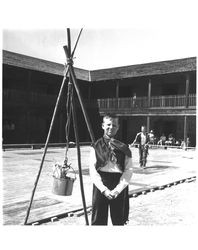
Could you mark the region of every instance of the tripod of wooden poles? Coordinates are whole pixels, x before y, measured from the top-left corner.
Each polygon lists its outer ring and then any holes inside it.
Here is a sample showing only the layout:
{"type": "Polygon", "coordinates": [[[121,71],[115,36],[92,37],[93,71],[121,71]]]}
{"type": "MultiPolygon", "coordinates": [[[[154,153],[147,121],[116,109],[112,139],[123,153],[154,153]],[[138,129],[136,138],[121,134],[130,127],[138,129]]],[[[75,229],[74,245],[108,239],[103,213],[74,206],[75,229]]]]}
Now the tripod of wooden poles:
{"type": "MultiPolygon", "coordinates": [[[[77,151],[78,166],[79,172],[80,185],[82,200],[85,217],[86,225],[89,225],[88,217],[87,214],[85,197],[84,192],[83,180],[82,175],[81,156],[78,131],[76,111],[76,107],[75,100],[73,97],[75,91],[79,101],[83,114],[90,136],[92,144],[94,144],[95,140],[91,126],[90,121],[85,108],[79,89],[74,70],[73,65],[73,59],[74,53],[78,43],[80,36],[83,30],[81,29],[74,47],[73,51],[71,53],[71,43],[70,30],[71,29],[67,28],[67,46],[63,46],[67,61],[64,72],[64,76],[62,82],[59,92],[54,110],[49,129],[41,161],[40,166],[35,182],[32,192],[30,200],[25,219],[24,225],[26,225],[29,217],[31,207],[36,189],[42,169],[45,158],[47,151],[50,138],[58,108],[60,101],[61,96],[66,81],[69,77],[68,88],[67,105],[69,102],[68,100],[71,100],[70,107],[70,111],[68,114],[67,121],[70,121],[70,115],[72,115],[74,132],[77,151]]],[[[67,143],[66,150],[65,161],[67,161],[67,152],[69,143],[68,140],[68,136],[70,123],[68,123],[66,127],[66,135],[67,143]]]]}

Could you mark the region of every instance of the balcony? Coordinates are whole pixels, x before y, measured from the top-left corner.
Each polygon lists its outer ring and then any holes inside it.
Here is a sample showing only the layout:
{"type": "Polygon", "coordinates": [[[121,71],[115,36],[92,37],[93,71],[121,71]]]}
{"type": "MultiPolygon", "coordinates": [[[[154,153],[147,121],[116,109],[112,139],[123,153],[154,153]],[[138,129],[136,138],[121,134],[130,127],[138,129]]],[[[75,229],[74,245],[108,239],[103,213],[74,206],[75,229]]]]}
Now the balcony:
{"type": "MultiPolygon", "coordinates": [[[[150,98],[150,106],[148,101],[148,97],[138,97],[135,99],[131,98],[133,97],[127,98],[117,98],[97,99],[99,111],[101,112],[107,112],[115,110],[120,111],[129,111],[136,112],[140,110],[165,109],[186,109],[186,96],[184,95],[170,95],[168,96],[154,96],[150,98]]],[[[196,109],[196,94],[190,94],[188,100],[188,107],[192,109],[196,109]]]]}

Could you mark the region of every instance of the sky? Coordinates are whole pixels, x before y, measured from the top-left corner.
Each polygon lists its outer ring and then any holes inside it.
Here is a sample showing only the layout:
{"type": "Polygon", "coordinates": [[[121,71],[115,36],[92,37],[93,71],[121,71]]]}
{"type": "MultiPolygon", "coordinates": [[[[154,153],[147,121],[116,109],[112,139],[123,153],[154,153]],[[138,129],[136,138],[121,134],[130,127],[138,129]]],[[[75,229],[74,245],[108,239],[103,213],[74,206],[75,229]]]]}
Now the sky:
{"type": "Polygon", "coordinates": [[[197,6],[195,0],[190,0],[186,1],[182,0],[124,0],[120,1],[112,0],[91,0],[77,1],[57,0],[52,4],[53,1],[41,1],[37,0],[31,1],[18,0],[18,1],[8,0],[10,1],[3,1],[3,8],[1,8],[0,25],[2,29],[2,48],[11,51],[55,62],[62,63],[66,62],[63,46],[67,44],[66,28],[71,28],[72,43],[73,47],[81,27],[83,30],[75,54],[74,66],[80,68],[89,70],[115,67],[138,64],[197,56],[197,46],[198,42],[197,35],[197,6]]]}
{"type": "MultiPolygon", "coordinates": [[[[174,29],[163,29],[157,28],[153,29],[149,28],[128,28],[100,29],[88,28],[84,27],[75,52],[74,66],[88,70],[108,68],[145,63],[183,58],[196,56],[196,52],[197,40],[192,38],[194,35],[194,31],[181,29],[174,27],[174,29]]],[[[67,44],[67,34],[66,29],[3,29],[3,49],[55,62],[61,63],[65,63],[65,56],[63,46],[67,44]]],[[[80,30],[70,28],[71,34],[72,44],[73,48],[80,30]]]]}

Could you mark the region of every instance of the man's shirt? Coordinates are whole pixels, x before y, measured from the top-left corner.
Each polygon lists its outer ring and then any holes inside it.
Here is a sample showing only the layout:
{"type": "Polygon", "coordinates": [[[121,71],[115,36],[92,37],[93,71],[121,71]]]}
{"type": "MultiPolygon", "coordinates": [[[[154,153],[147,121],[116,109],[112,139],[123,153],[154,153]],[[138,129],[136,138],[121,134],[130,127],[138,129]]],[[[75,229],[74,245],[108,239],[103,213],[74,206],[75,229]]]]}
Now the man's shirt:
{"type": "MultiPolygon", "coordinates": [[[[120,173],[122,174],[120,180],[118,184],[115,188],[114,191],[116,191],[119,193],[128,185],[132,176],[133,171],[132,168],[132,158],[125,156],[125,166],[123,174],[120,169],[117,165],[117,164],[110,161],[109,161],[102,167],[100,169],[101,172],[116,173],[120,173]]],[[[96,161],[97,161],[94,148],[91,148],[90,157],[90,164],[89,162],[90,168],[90,174],[92,182],[93,182],[98,189],[102,192],[104,192],[107,188],[103,183],[100,175],[97,171],[95,167],[96,161]]]]}
{"type": "Polygon", "coordinates": [[[140,137],[141,135],[141,145],[145,145],[146,143],[146,134],[141,133],[140,137]]]}

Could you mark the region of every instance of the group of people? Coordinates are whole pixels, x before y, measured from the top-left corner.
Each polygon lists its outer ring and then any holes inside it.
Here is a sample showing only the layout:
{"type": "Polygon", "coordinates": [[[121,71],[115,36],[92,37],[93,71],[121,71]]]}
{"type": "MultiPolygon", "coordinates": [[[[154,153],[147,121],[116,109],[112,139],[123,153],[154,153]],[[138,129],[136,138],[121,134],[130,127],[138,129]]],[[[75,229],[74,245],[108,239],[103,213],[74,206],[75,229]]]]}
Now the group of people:
{"type": "Polygon", "coordinates": [[[189,147],[190,145],[190,140],[188,136],[186,139],[186,143],[184,140],[180,139],[176,139],[172,133],[170,133],[166,139],[166,137],[163,133],[162,136],[161,136],[159,141],[158,141],[157,145],[173,146],[178,146],[182,148],[185,147],[189,147]]]}
{"type": "Polygon", "coordinates": [[[189,147],[190,145],[190,141],[189,137],[186,138],[186,142],[184,142],[184,140],[175,138],[173,133],[170,133],[166,138],[166,136],[163,132],[162,135],[160,137],[156,137],[154,134],[153,130],[151,130],[148,134],[149,140],[148,144],[152,145],[169,146],[177,146],[184,147],[184,143],[186,147],[189,147]]]}
{"type": "MultiPolygon", "coordinates": [[[[128,186],[132,176],[132,156],[131,151],[128,145],[114,138],[119,128],[119,122],[118,117],[110,115],[106,115],[103,117],[102,128],[104,131],[103,137],[97,140],[91,149],[90,158],[90,176],[93,183],[92,208],[92,212],[91,225],[108,225],[108,211],[110,208],[110,216],[113,225],[124,225],[127,223],[129,214],[129,205],[128,186]]],[[[146,164],[146,157],[148,153],[148,148],[149,136],[146,132],[146,126],[141,126],[141,132],[137,134],[135,139],[132,144],[137,143],[139,144],[140,162],[140,166],[144,167],[146,164]]]]}

